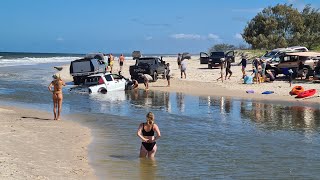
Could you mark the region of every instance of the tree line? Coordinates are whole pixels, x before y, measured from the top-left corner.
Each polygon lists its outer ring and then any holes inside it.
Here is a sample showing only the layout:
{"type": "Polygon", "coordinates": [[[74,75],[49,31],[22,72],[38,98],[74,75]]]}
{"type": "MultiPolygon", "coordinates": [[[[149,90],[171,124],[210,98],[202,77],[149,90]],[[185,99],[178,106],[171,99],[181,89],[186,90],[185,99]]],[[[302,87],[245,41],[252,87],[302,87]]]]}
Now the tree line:
{"type": "MultiPolygon", "coordinates": [[[[320,14],[319,9],[312,8],[310,4],[306,5],[300,13],[292,4],[278,4],[275,6],[270,6],[264,9],[248,22],[243,31],[242,36],[245,42],[253,49],[273,49],[282,47],[297,46],[304,46],[309,49],[313,49],[320,46],[320,14]]],[[[238,49],[248,49],[249,47],[244,44],[237,46],[226,44],[216,44],[208,50],[211,51],[222,51],[238,49]]]]}

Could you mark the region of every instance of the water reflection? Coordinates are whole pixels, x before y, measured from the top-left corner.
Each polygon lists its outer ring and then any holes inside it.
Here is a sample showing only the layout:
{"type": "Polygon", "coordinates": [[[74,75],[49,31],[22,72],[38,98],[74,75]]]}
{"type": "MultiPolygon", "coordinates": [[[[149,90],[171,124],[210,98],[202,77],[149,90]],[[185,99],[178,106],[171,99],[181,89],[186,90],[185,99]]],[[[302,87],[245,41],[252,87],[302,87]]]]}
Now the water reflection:
{"type": "Polygon", "coordinates": [[[212,114],[215,110],[219,110],[221,120],[225,120],[228,116],[232,118],[236,118],[240,117],[241,119],[246,120],[246,119],[263,126],[264,128],[273,129],[285,129],[308,130],[318,130],[320,122],[320,110],[312,107],[304,106],[286,106],[279,104],[274,104],[263,102],[247,100],[238,100],[236,101],[232,99],[223,97],[215,97],[208,96],[204,97],[199,97],[199,106],[202,110],[207,105],[207,112],[212,114]]]}

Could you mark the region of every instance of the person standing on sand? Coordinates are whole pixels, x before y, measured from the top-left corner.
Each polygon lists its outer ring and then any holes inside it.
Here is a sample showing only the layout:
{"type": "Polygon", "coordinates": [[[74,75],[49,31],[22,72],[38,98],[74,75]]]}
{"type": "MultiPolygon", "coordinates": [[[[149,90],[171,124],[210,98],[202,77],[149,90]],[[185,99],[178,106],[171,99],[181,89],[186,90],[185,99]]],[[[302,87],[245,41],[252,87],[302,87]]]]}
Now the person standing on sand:
{"type": "Polygon", "coordinates": [[[189,60],[185,59],[181,61],[181,70],[180,68],[181,72],[181,79],[183,78],[183,74],[185,79],[186,79],[186,76],[187,62],[189,60]]]}
{"type": "Polygon", "coordinates": [[[179,70],[180,68],[181,70],[181,65],[182,57],[180,53],[178,53],[177,62],[179,70]]]}
{"type": "Polygon", "coordinates": [[[231,67],[231,58],[228,58],[226,61],[226,73],[225,80],[226,80],[229,73],[229,78],[228,78],[229,80],[232,74],[231,67]]]}
{"type": "Polygon", "coordinates": [[[119,62],[120,68],[119,74],[121,74],[123,66],[125,59],[124,55],[122,53],[119,58],[119,62]]]}
{"type": "Polygon", "coordinates": [[[110,73],[112,73],[112,70],[114,62],[114,57],[111,52],[109,55],[109,63],[110,69],[110,73]]]}
{"type": "Polygon", "coordinates": [[[170,65],[168,62],[166,65],[166,76],[168,84],[167,86],[170,87],[170,82],[171,74],[170,65]]]}
{"type": "Polygon", "coordinates": [[[223,83],[224,68],[225,70],[224,65],[225,61],[224,63],[225,59],[223,58],[220,59],[220,65],[219,63],[220,69],[220,76],[221,77],[217,78],[217,82],[220,78],[223,83]]]}
{"type": "Polygon", "coordinates": [[[247,61],[245,57],[246,56],[242,56],[242,59],[240,63],[239,62],[239,66],[241,63],[243,76],[242,78],[243,80],[246,74],[245,71],[247,63],[247,61]]]}
{"type": "Polygon", "coordinates": [[[63,95],[62,92],[62,87],[66,85],[65,84],[63,80],[61,78],[59,74],[59,76],[55,75],[53,75],[54,80],[49,84],[48,89],[52,94],[53,103],[54,105],[53,110],[54,116],[54,120],[60,120],[60,116],[62,108],[63,95]],[[53,91],[52,89],[53,86],[53,91]]]}
{"type": "Polygon", "coordinates": [[[142,143],[140,149],[140,153],[139,157],[143,158],[147,157],[150,158],[154,158],[157,150],[156,140],[158,140],[161,136],[161,134],[159,128],[154,122],[154,114],[151,112],[149,112],[146,116],[146,123],[142,123],[140,124],[137,132],[137,136],[142,140],[142,143]],[[155,131],[157,135],[156,137],[155,135],[155,131]]]}

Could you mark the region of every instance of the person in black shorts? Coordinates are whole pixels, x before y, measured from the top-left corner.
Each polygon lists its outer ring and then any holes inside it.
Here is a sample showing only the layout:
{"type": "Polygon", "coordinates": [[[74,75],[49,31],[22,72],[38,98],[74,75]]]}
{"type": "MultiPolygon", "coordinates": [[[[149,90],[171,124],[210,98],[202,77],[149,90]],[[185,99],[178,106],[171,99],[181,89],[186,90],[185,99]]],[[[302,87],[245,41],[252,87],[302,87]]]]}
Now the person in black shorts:
{"type": "Polygon", "coordinates": [[[166,76],[168,84],[167,86],[170,87],[170,82],[171,74],[170,65],[168,62],[166,65],[166,76]]]}
{"type": "Polygon", "coordinates": [[[227,79],[228,73],[229,75],[228,79],[230,79],[231,75],[232,75],[231,66],[231,60],[229,57],[226,61],[226,72],[225,81],[227,79]]]}

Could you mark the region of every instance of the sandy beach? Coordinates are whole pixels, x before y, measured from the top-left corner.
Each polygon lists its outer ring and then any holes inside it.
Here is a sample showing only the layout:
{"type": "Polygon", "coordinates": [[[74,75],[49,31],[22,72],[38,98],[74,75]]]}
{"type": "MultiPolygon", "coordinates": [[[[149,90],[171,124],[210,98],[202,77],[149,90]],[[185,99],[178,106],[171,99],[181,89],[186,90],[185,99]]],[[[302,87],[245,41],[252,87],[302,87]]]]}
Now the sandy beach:
{"type": "MultiPolygon", "coordinates": [[[[150,83],[148,87],[152,90],[155,90],[171,92],[180,92],[192,95],[209,96],[220,96],[240,98],[274,101],[286,101],[302,103],[306,102],[319,103],[320,99],[317,94],[313,98],[299,99],[295,99],[294,96],[289,95],[289,93],[294,86],[300,85],[307,89],[318,89],[319,84],[313,83],[309,81],[297,79],[293,81],[291,88],[289,82],[282,79],[277,79],[272,83],[250,84],[243,84],[241,67],[236,61],[231,68],[233,73],[230,79],[224,80],[224,82],[215,80],[220,76],[220,69],[208,69],[206,64],[200,64],[199,56],[192,56],[192,59],[188,60],[187,77],[186,79],[180,79],[180,71],[177,66],[176,57],[164,57],[163,60],[170,64],[172,72],[171,87],[166,87],[168,82],[164,79],[158,79],[158,81],[150,83]],[[274,91],[274,94],[265,95],[261,93],[265,91],[274,91]],[[253,90],[254,94],[247,94],[246,90],[253,90]]],[[[129,70],[129,66],[135,64],[135,60],[126,60],[124,64],[124,70],[122,73],[125,77],[130,78],[129,70]]],[[[61,76],[67,81],[72,81],[72,77],[69,73],[69,65],[65,65],[63,70],[61,72],[61,76]]],[[[248,63],[246,70],[247,75],[252,75],[252,65],[248,63]]],[[[116,60],[113,68],[115,74],[119,69],[119,65],[116,60]]],[[[140,84],[138,88],[144,88],[144,84],[140,84]]],[[[239,57],[235,59],[239,59],[239,57]]]]}
{"type": "Polygon", "coordinates": [[[96,179],[93,170],[89,165],[87,148],[91,140],[91,133],[89,129],[71,121],[53,121],[50,113],[33,110],[9,107],[0,107],[1,124],[0,129],[0,135],[1,139],[0,152],[1,156],[0,161],[0,175],[1,179],[96,179]]]}

